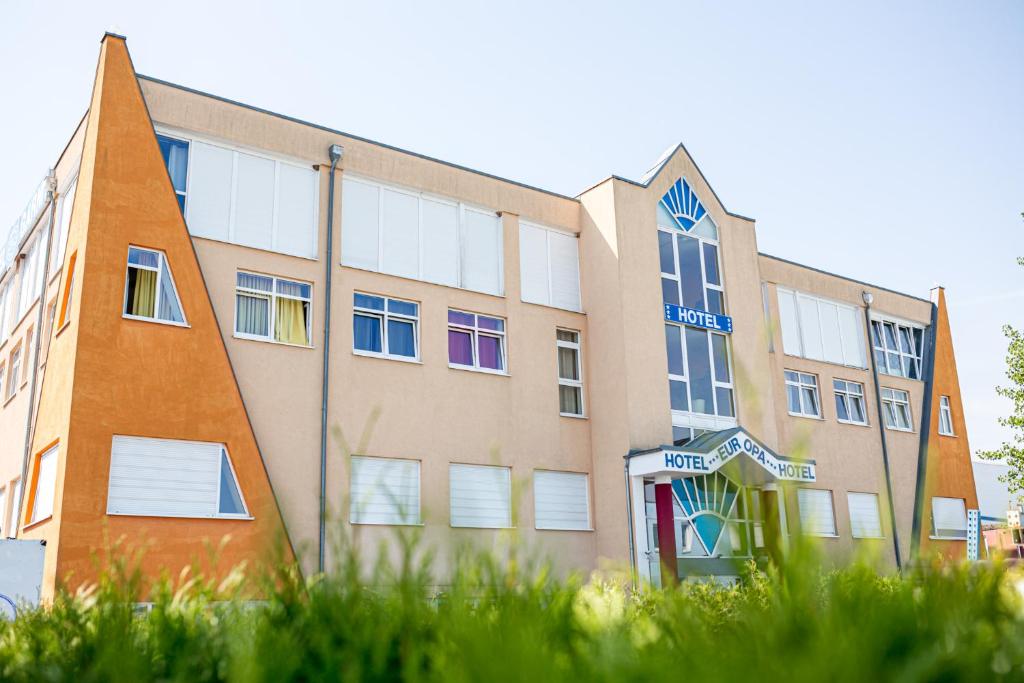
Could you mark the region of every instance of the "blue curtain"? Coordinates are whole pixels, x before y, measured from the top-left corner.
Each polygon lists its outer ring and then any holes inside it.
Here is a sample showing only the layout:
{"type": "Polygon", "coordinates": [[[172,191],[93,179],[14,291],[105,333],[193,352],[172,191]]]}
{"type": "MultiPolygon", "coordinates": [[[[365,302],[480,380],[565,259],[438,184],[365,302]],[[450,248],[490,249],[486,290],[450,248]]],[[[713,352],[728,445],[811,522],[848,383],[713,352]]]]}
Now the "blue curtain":
{"type": "Polygon", "coordinates": [[[388,319],[388,350],[390,354],[408,357],[415,357],[416,353],[415,348],[415,334],[414,325],[410,322],[400,320],[388,319]]]}
{"type": "Polygon", "coordinates": [[[380,318],[365,315],[355,314],[353,320],[354,349],[378,353],[382,353],[382,339],[381,322],[380,318]]]}

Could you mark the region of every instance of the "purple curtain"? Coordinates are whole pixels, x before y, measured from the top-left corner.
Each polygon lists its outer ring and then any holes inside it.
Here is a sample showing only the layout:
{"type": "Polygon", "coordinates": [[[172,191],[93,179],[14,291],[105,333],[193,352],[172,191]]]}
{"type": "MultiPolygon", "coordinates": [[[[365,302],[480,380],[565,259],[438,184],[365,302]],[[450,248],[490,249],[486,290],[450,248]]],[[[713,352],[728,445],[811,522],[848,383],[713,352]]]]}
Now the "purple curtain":
{"type": "Polygon", "coordinates": [[[449,355],[449,363],[466,365],[473,366],[472,345],[471,333],[449,329],[448,333],[449,355]]]}
{"type": "Polygon", "coordinates": [[[481,335],[478,337],[479,359],[479,363],[480,367],[496,370],[503,370],[500,346],[500,339],[493,337],[481,335]]]}

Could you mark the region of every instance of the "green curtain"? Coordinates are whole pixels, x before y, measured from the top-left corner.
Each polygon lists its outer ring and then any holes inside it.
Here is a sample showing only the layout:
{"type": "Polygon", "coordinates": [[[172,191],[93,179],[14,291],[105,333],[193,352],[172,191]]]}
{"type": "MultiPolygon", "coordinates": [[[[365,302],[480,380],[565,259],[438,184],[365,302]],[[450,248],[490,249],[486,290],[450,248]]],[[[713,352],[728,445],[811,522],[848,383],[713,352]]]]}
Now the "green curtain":
{"type": "Polygon", "coordinates": [[[278,298],[276,302],[275,339],[281,342],[303,345],[308,345],[305,310],[306,302],[294,299],[278,298]]]}
{"type": "Polygon", "coordinates": [[[130,314],[137,316],[150,318],[154,317],[155,307],[157,274],[154,270],[135,269],[135,285],[130,314]]]}

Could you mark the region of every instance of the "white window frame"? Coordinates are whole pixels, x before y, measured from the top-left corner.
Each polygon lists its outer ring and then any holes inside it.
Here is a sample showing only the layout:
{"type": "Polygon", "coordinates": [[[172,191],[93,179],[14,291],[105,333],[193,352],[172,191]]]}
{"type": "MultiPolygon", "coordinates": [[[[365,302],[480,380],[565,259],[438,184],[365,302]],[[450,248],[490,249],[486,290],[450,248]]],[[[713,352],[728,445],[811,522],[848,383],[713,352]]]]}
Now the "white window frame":
{"type": "Polygon", "coordinates": [[[848,510],[850,515],[851,531],[851,536],[856,539],[879,539],[884,538],[884,530],[882,524],[880,502],[880,498],[877,493],[847,491],[848,505],[848,510]],[[879,533],[876,535],[871,535],[858,533],[858,528],[854,524],[854,517],[853,513],[854,507],[852,503],[856,496],[865,499],[869,497],[873,499],[875,512],[878,522],[879,533]]]}
{"type": "MultiPolygon", "coordinates": [[[[797,343],[799,347],[799,354],[787,353],[783,339],[783,353],[788,356],[804,358],[833,365],[863,369],[867,368],[867,345],[864,338],[862,309],[854,305],[776,285],[776,300],[783,296],[793,296],[795,322],[797,326],[797,343]],[[838,328],[840,348],[843,356],[843,363],[837,363],[824,357],[825,337],[822,325],[822,304],[834,306],[838,309],[853,313],[855,319],[858,323],[856,345],[863,357],[847,359],[846,346],[847,339],[843,332],[842,318],[840,318],[838,328]],[[818,314],[817,336],[820,341],[822,349],[822,358],[816,358],[808,355],[804,346],[805,322],[801,313],[800,300],[813,302],[818,314]]],[[[780,335],[783,322],[780,309],[780,335]]]]}
{"type": "Polygon", "coordinates": [[[919,381],[923,381],[922,373],[924,349],[927,339],[928,330],[921,325],[887,316],[877,316],[873,314],[870,321],[872,333],[871,346],[877,368],[880,373],[919,381]],[[906,353],[900,348],[901,330],[907,330],[911,345],[915,345],[914,331],[921,331],[921,356],[917,355],[917,349],[912,349],[912,353],[906,353]],[[890,348],[885,333],[885,325],[891,326],[895,335],[896,348],[890,348]],[[894,368],[891,362],[890,354],[897,355],[900,367],[894,368]],[[876,345],[874,338],[876,326],[878,325],[880,346],[876,345]],[[910,377],[909,368],[912,364],[916,371],[916,377],[910,377]],[[878,357],[880,353],[882,362],[878,357]]]}
{"type": "MultiPolygon", "coordinates": [[[[16,538],[18,530],[21,525],[19,499],[21,496],[21,479],[19,477],[12,481],[8,488],[10,499],[8,510],[6,512],[6,521],[4,531],[4,535],[8,538],[16,538]]],[[[5,511],[0,510],[0,514],[5,514],[5,511]]]]}
{"type": "Polygon", "coordinates": [[[888,430],[907,432],[913,432],[913,416],[911,408],[909,392],[903,390],[886,387],[881,387],[881,396],[885,426],[888,430]],[[905,407],[907,427],[900,426],[900,407],[905,407]]]}
{"type": "Polygon", "coordinates": [[[501,375],[509,375],[507,352],[507,340],[508,322],[506,318],[500,316],[477,313],[456,308],[448,307],[447,312],[454,312],[474,316],[474,327],[447,321],[447,329],[471,333],[473,365],[468,365],[450,362],[450,351],[446,349],[449,359],[448,364],[449,368],[501,375]],[[480,366],[479,360],[478,341],[478,336],[486,336],[498,339],[502,360],[502,370],[497,370],[480,366]],[[481,316],[502,321],[503,331],[497,331],[479,327],[478,318],[481,316]]]}
{"type": "Polygon", "coordinates": [[[56,501],[57,470],[59,455],[59,444],[54,444],[38,455],[36,461],[33,475],[32,506],[28,525],[33,525],[52,518],[56,501]],[[40,492],[44,485],[52,487],[49,510],[42,511],[38,510],[40,492]],[[44,482],[42,478],[44,458],[55,458],[52,465],[53,471],[53,482],[44,482]]]}
{"type": "Polygon", "coordinates": [[[511,467],[496,465],[482,465],[462,463],[449,463],[449,523],[452,528],[506,529],[514,528],[512,501],[512,486],[511,467]],[[452,488],[451,484],[452,472],[459,469],[475,469],[504,470],[506,478],[508,507],[507,516],[507,524],[491,526],[487,525],[478,525],[456,524],[452,512],[452,488]]]}
{"type": "Polygon", "coordinates": [[[521,288],[521,301],[528,303],[577,312],[582,311],[582,295],[580,275],[578,243],[579,235],[563,230],[548,227],[537,223],[519,220],[520,248],[520,276],[522,281],[524,277],[522,259],[522,236],[523,228],[538,230],[544,232],[545,244],[545,264],[547,301],[535,301],[523,297],[521,288]],[[554,291],[551,252],[551,240],[553,234],[569,237],[576,240],[576,292],[578,301],[576,307],[562,307],[554,304],[554,291]]]}
{"type": "Polygon", "coordinates": [[[940,395],[939,417],[938,434],[945,436],[956,436],[953,425],[950,396],[940,395]]]}
{"type": "Polygon", "coordinates": [[[0,285],[0,347],[6,341],[13,326],[11,318],[11,302],[10,298],[11,286],[14,280],[13,275],[0,285]]]}
{"type": "Polygon", "coordinates": [[[814,419],[823,420],[821,396],[819,388],[818,375],[794,370],[785,369],[784,374],[785,385],[787,389],[786,394],[787,410],[789,415],[814,419]],[[789,407],[788,386],[797,387],[800,400],[800,412],[795,412],[789,407]],[[818,409],[817,414],[805,411],[805,402],[804,389],[812,389],[818,409]],[[797,379],[790,379],[789,374],[795,374],[797,379]],[[812,378],[810,382],[804,379],[808,377],[812,378]]]}
{"type": "MultiPolygon", "coordinates": [[[[678,242],[676,237],[680,235],[696,240],[700,243],[699,247],[701,274],[704,291],[705,310],[707,310],[707,290],[711,289],[722,293],[722,315],[728,315],[728,304],[725,294],[725,274],[722,264],[720,241],[706,237],[685,232],[678,228],[674,228],[658,225],[658,232],[669,234],[672,238],[673,263],[675,272],[671,274],[660,272],[660,277],[675,281],[678,301],[683,302],[683,294],[681,290],[681,281],[680,266],[678,258],[678,242]],[[721,283],[716,285],[708,282],[704,254],[704,243],[714,246],[721,283]]],[[[659,253],[659,272],[660,270],[660,251],[659,253]]],[[[718,230],[717,225],[712,222],[718,230]]]]}
{"type": "Polygon", "coordinates": [[[238,268],[236,272],[235,285],[234,319],[233,334],[235,338],[264,342],[300,348],[313,348],[312,332],[313,316],[313,283],[297,279],[282,277],[238,268]],[[306,336],[308,340],[308,344],[295,344],[290,342],[280,341],[275,338],[276,308],[276,302],[278,298],[302,301],[308,303],[308,313],[306,323],[306,336]],[[268,335],[264,336],[240,332],[238,328],[238,304],[237,297],[239,293],[254,298],[262,298],[268,300],[269,311],[268,324],[268,335]],[[238,273],[271,279],[271,288],[269,292],[238,285],[238,273]],[[309,298],[280,293],[276,290],[278,281],[310,287],[310,294],[309,298]]]}
{"type": "Polygon", "coordinates": [[[18,376],[22,371],[22,366],[24,362],[24,347],[23,343],[19,341],[14,347],[11,352],[6,363],[7,373],[7,385],[4,391],[4,401],[9,401],[16,395],[19,384],[19,380],[18,376]]]}
{"type": "Polygon", "coordinates": [[[126,259],[125,281],[122,311],[122,317],[126,319],[148,322],[180,327],[190,327],[181,298],[178,292],[166,254],[161,250],[130,244],[126,259]],[[133,269],[146,270],[157,273],[154,307],[154,317],[148,317],[128,314],[128,272],[133,269]],[[161,298],[163,294],[162,283],[164,269],[170,279],[171,289],[178,304],[183,320],[182,322],[163,319],[156,316],[160,308],[161,298]],[[156,268],[143,265],[129,263],[128,254],[132,249],[157,255],[158,263],[156,268]]]}
{"type": "Polygon", "coordinates": [[[797,489],[797,497],[798,509],[801,525],[801,533],[805,535],[812,536],[830,538],[838,538],[838,528],[836,522],[835,514],[834,495],[832,490],[828,489],[820,489],[803,487],[797,489]],[[824,533],[807,530],[804,520],[804,511],[803,492],[814,492],[827,494],[829,506],[829,511],[831,515],[831,533],[824,533]]]}
{"type": "Polygon", "coordinates": [[[556,327],[556,370],[559,386],[578,388],[580,396],[580,413],[570,413],[561,411],[561,402],[559,397],[560,416],[578,418],[586,417],[586,410],[583,385],[583,371],[581,335],[580,331],[562,327],[556,327]],[[557,351],[562,348],[569,349],[574,352],[578,380],[567,379],[562,377],[558,365],[557,351]],[[576,342],[559,339],[558,332],[565,332],[576,335],[576,342]]]}
{"type": "MultiPolygon", "coordinates": [[[[355,525],[386,526],[422,526],[422,464],[419,460],[373,456],[351,455],[352,466],[350,474],[349,491],[350,498],[349,507],[349,523],[355,525]],[[384,462],[391,464],[414,465],[417,489],[416,500],[417,509],[409,514],[409,519],[405,521],[382,521],[371,519],[367,513],[359,508],[361,501],[357,501],[352,486],[355,480],[356,463],[369,461],[384,462]]],[[[400,508],[395,514],[402,515],[403,513],[400,508]]]]}
{"type": "MultiPolygon", "coordinates": [[[[313,215],[311,219],[311,257],[278,250],[278,196],[277,179],[280,175],[279,165],[284,164],[308,170],[316,163],[285,155],[271,154],[265,151],[247,147],[213,137],[198,135],[192,132],[172,128],[161,125],[155,127],[155,133],[164,137],[176,139],[189,145],[186,175],[185,204],[183,213],[187,225],[189,216],[189,201],[191,196],[193,171],[194,143],[198,142],[207,145],[221,148],[232,153],[233,165],[237,170],[237,153],[245,154],[273,162],[275,166],[275,190],[271,244],[271,248],[246,245],[235,242],[234,227],[234,218],[236,214],[235,199],[235,178],[233,170],[227,243],[268,252],[313,261],[319,260],[320,192],[319,176],[313,184],[313,215]]],[[[200,239],[224,242],[214,237],[195,235],[200,239]]],[[[161,160],[166,171],[166,162],[161,154],[161,160]]]]}
{"type": "Polygon", "coordinates": [[[868,426],[867,407],[863,384],[858,382],[836,378],[833,378],[833,389],[835,396],[841,398],[846,407],[847,414],[851,416],[855,413],[851,410],[852,402],[858,399],[861,407],[861,413],[864,417],[863,421],[859,421],[852,419],[844,419],[840,418],[837,411],[836,419],[838,423],[854,425],[868,426]],[[858,391],[851,391],[851,387],[856,387],[858,391]],[[837,386],[840,382],[843,385],[842,389],[837,386]]]}
{"type": "Polygon", "coordinates": [[[933,496],[931,500],[931,538],[938,540],[945,540],[966,541],[968,533],[968,520],[965,500],[961,498],[956,498],[933,496]],[[936,526],[936,522],[935,506],[937,501],[954,501],[958,503],[963,512],[964,531],[963,536],[953,535],[939,535],[936,526]]]}
{"type": "Polygon", "coordinates": [[[7,522],[7,504],[8,506],[7,493],[8,490],[6,486],[0,486],[0,539],[6,538],[7,522]]]}
{"type": "MultiPolygon", "coordinates": [[[[173,187],[173,179],[171,183],[176,197],[180,196],[184,197],[184,204],[182,207],[182,215],[185,216],[188,202],[188,190],[191,179],[192,151],[192,140],[181,135],[169,133],[161,127],[157,127],[155,131],[156,135],[187,144],[188,149],[186,167],[185,190],[180,191],[173,187]]],[[[169,169],[167,169],[167,161],[161,153],[161,159],[163,159],[164,167],[169,173],[169,169]]],[[[199,141],[206,142],[204,139],[199,141]]],[[[247,150],[246,153],[252,153],[247,150]]]]}
{"type": "Polygon", "coordinates": [[[354,355],[417,363],[421,362],[421,342],[419,313],[422,306],[420,302],[396,297],[356,290],[353,294],[353,319],[356,315],[377,318],[381,326],[382,353],[375,352],[356,348],[354,336],[352,351],[354,355]],[[388,323],[389,319],[412,323],[413,327],[415,354],[411,356],[390,353],[388,330],[388,323]],[[384,299],[384,311],[378,310],[357,305],[354,298],[359,295],[384,299]],[[417,308],[417,315],[413,316],[389,311],[388,301],[395,301],[408,304],[414,304],[417,308]]]}
{"type": "Polygon", "coordinates": [[[500,212],[492,209],[419,190],[382,182],[371,178],[350,173],[345,173],[346,179],[376,188],[378,192],[377,257],[376,269],[345,262],[343,250],[339,250],[339,262],[342,266],[399,277],[385,270],[384,245],[384,201],[385,191],[406,195],[417,199],[418,215],[417,232],[419,241],[418,266],[415,280],[442,286],[453,286],[459,289],[500,297],[505,297],[504,264],[504,224],[500,212]],[[433,282],[424,278],[423,249],[423,199],[454,207],[457,211],[457,224],[456,228],[457,252],[455,261],[456,275],[456,285],[433,282]],[[497,264],[498,288],[496,292],[492,292],[469,288],[463,283],[464,237],[466,226],[466,212],[476,212],[491,217],[497,217],[498,234],[497,239],[497,264]]]}
{"type": "Polygon", "coordinates": [[[571,531],[593,531],[590,492],[590,479],[588,473],[535,469],[533,478],[534,498],[534,528],[538,530],[571,531]],[[587,520],[583,526],[559,525],[541,525],[538,521],[540,517],[538,510],[539,498],[537,494],[537,483],[538,475],[543,476],[582,478],[587,520]]]}
{"type": "Polygon", "coordinates": [[[72,173],[68,174],[68,179],[59,193],[59,218],[55,223],[55,228],[50,249],[51,253],[51,262],[49,270],[49,276],[51,280],[56,278],[62,267],[70,232],[70,221],[74,203],[80,169],[80,158],[72,173]]]}

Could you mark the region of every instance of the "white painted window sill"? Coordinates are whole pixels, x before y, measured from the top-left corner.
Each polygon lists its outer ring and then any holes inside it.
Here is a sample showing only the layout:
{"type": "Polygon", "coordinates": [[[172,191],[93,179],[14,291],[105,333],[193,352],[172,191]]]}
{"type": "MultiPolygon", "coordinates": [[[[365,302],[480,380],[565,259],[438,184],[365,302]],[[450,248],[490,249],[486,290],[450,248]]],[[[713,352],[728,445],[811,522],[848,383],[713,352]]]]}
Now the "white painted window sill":
{"type": "Polygon", "coordinates": [[[371,352],[357,349],[352,350],[353,355],[362,357],[401,362],[420,365],[424,363],[418,358],[412,357],[371,352]]]}
{"type": "Polygon", "coordinates": [[[125,313],[121,315],[123,319],[160,324],[174,327],[185,328],[190,328],[190,326],[187,322],[181,323],[182,322],[169,321],[156,318],[151,318],[139,316],[136,316],[125,313]]]}
{"type": "Polygon", "coordinates": [[[449,363],[448,366],[451,369],[460,370],[484,374],[508,377],[511,375],[507,372],[471,366],[463,365],[459,364],[449,363]]]}
{"type": "Polygon", "coordinates": [[[235,332],[232,337],[239,340],[252,341],[266,343],[280,346],[303,349],[314,349],[315,347],[311,344],[296,344],[287,342],[283,342],[270,338],[260,337],[252,335],[247,335],[235,332]]]}

